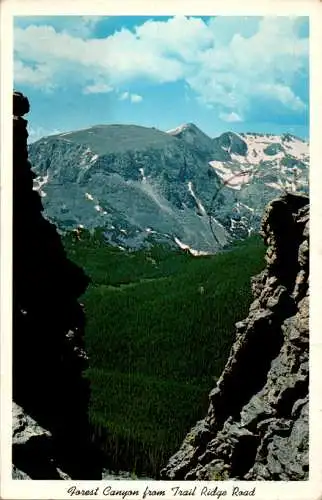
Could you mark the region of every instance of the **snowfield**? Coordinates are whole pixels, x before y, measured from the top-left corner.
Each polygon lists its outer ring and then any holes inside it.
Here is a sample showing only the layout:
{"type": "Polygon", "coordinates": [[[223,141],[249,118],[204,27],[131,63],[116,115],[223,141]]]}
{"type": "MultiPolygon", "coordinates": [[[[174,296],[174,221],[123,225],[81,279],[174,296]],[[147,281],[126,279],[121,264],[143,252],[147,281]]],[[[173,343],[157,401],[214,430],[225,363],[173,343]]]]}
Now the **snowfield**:
{"type": "Polygon", "coordinates": [[[246,142],[248,150],[245,158],[241,155],[231,154],[232,159],[241,163],[247,163],[255,165],[263,161],[281,160],[285,156],[285,152],[290,155],[300,159],[308,159],[309,155],[309,143],[298,138],[290,136],[289,140],[283,140],[283,136],[273,135],[242,134],[235,134],[242,140],[246,142]],[[267,155],[264,151],[269,145],[280,145],[285,151],[280,151],[274,155],[267,155]]]}
{"type": "Polygon", "coordinates": [[[227,166],[227,163],[216,161],[208,162],[212,168],[214,168],[217,174],[223,181],[226,186],[236,190],[241,190],[242,186],[250,182],[253,173],[249,170],[245,171],[239,171],[233,170],[227,166]]]}
{"type": "Polygon", "coordinates": [[[304,165],[309,166],[309,143],[293,136],[262,135],[250,134],[234,134],[247,144],[247,155],[231,153],[231,146],[224,148],[230,154],[231,160],[225,162],[214,160],[208,163],[213,168],[226,186],[232,189],[239,190],[245,185],[251,182],[254,177],[259,177],[264,174],[258,170],[263,162],[269,162],[269,168],[285,176],[284,182],[265,182],[266,186],[274,189],[281,190],[289,189],[294,193],[300,186],[304,187],[305,183],[301,177],[302,173],[301,169],[295,166],[290,167],[285,164],[286,159],[302,161],[304,165]],[[267,154],[267,148],[270,148],[270,154],[267,154]],[[292,177],[290,178],[285,175],[289,173],[292,177]]]}

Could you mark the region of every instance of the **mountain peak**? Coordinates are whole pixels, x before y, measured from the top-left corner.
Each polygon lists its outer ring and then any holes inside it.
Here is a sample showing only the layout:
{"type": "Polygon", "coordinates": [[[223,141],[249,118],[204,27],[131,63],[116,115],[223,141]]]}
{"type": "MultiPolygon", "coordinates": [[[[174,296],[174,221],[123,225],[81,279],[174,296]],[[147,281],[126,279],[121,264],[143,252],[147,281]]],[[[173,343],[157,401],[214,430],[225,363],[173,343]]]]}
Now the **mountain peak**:
{"type": "Polygon", "coordinates": [[[181,133],[185,131],[197,131],[200,133],[204,134],[194,123],[190,122],[186,123],[185,123],[173,129],[168,130],[167,133],[171,135],[176,135],[181,133]]]}
{"type": "Polygon", "coordinates": [[[88,147],[92,153],[100,155],[126,152],[130,150],[145,150],[148,148],[161,149],[176,140],[164,132],[153,127],[147,127],[139,125],[129,124],[100,124],[88,128],[51,136],[51,138],[61,140],[65,143],[78,144],[88,147]]]}

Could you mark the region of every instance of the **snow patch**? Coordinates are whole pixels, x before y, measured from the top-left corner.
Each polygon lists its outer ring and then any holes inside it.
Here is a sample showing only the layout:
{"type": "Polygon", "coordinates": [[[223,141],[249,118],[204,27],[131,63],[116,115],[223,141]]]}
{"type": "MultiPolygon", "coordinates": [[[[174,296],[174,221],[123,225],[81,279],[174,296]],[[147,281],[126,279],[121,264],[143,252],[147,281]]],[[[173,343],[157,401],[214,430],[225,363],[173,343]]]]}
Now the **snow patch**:
{"type": "Polygon", "coordinates": [[[237,228],[238,226],[238,222],[235,220],[231,218],[230,219],[230,230],[233,230],[237,228]]]}
{"type": "Polygon", "coordinates": [[[174,240],[177,245],[183,250],[188,250],[191,255],[196,256],[211,255],[210,252],[201,251],[192,249],[189,245],[188,245],[179,240],[179,238],[175,237],[174,236],[174,240]]]}
{"type": "Polygon", "coordinates": [[[223,181],[226,186],[236,190],[240,190],[242,186],[250,182],[251,178],[252,178],[252,174],[249,170],[245,171],[234,171],[221,162],[217,161],[209,162],[210,166],[214,168],[217,174],[223,181]]]}
{"type": "Polygon", "coordinates": [[[271,183],[265,183],[265,185],[274,189],[276,189],[282,191],[284,190],[283,186],[279,184],[274,182],[269,182],[271,183]]]}
{"type": "Polygon", "coordinates": [[[216,171],[217,175],[221,176],[223,175],[232,176],[234,172],[223,163],[219,161],[210,161],[209,163],[211,167],[213,167],[216,171]]]}
{"type": "Polygon", "coordinates": [[[243,138],[247,144],[248,150],[246,158],[246,161],[252,164],[258,164],[262,161],[272,161],[272,159],[280,159],[285,156],[283,151],[278,152],[276,155],[268,155],[263,152],[269,145],[279,143],[277,144],[281,144],[281,137],[276,135],[267,135],[263,136],[254,134],[246,134],[243,138]]]}
{"type": "Polygon", "coordinates": [[[142,181],[143,183],[147,182],[147,179],[144,173],[144,169],[143,168],[139,168],[139,171],[142,177],[142,181]]]}
{"type": "Polygon", "coordinates": [[[247,159],[242,155],[238,155],[233,153],[230,153],[231,158],[232,160],[237,162],[240,163],[247,163],[247,159]]]}
{"type": "Polygon", "coordinates": [[[188,124],[182,124],[176,128],[166,131],[166,133],[173,135],[177,134],[190,127],[189,126],[188,124]]]}
{"type": "Polygon", "coordinates": [[[254,212],[254,209],[245,204],[241,202],[237,202],[237,207],[239,208],[241,206],[247,209],[252,212],[254,212]]]}
{"type": "Polygon", "coordinates": [[[239,227],[239,226],[243,226],[243,228],[247,230],[247,233],[249,237],[252,233],[253,233],[254,229],[252,226],[248,228],[246,224],[242,222],[236,221],[234,219],[230,219],[230,230],[232,231],[239,227]]]}
{"type": "Polygon", "coordinates": [[[37,191],[41,191],[42,187],[48,183],[49,176],[48,174],[44,176],[39,176],[33,180],[33,190],[37,191]]]}
{"type": "Polygon", "coordinates": [[[94,163],[92,162],[96,161],[97,157],[98,159],[98,154],[97,154],[93,155],[94,156],[90,159],[90,163],[94,163]]]}
{"type": "Polygon", "coordinates": [[[202,215],[207,215],[207,213],[204,207],[199,199],[198,199],[193,190],[192,182],[190,180],[188,183],[188,189],[190,193],[196,202],[197,205],[202,215]]]}
{"type": "Polygon", "coordinates": [[[304,159],[308,158],[309,154],[309,145],[308,143],[292,137],[290,142],[286,141],[282,143],[287,152],[293,156],[304,159]]]}

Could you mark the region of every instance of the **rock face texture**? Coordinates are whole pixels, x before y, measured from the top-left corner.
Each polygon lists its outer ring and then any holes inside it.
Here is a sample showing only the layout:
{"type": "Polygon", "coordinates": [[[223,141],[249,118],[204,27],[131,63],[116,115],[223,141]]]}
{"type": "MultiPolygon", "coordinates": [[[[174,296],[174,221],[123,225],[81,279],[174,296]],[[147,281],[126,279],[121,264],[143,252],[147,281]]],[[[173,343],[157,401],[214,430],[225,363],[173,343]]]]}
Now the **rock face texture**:
{"type": "Polygon", "coordinates": [[[254,299],[246,319],[236,324],[236,337],[225,368],[216,386],[210,394],[210,405],[205,419],[198,422],[186,437],[180,449],[161,472],[162,479],[189,480],[218,480],[222,479],[257,480],[308,480],[309,459],[308,455],[309,309],[309,199],[304,196],[288,194],[268,204],[262,220],[261,233],[267,246],[266,269],[251,281],[254,299]]]}
{"type": "Polygon", "coordinates": [[[165,242],[175,246],[188,245],[191,249],[213,253],[235,238],[244,237],[259,228],[264,206],[286,188],[295,192],[308,192],[309,144],[293,136],[225,133],[213,140],[192,123],[188,123],[166,133],[156,129],[134,125],[98,125],[85,130],[63,133],[43,138],[29,145],[29,156],[36,174],[35,187],[41,194],[46,216],[62,230],[71,229],[81,226],[87,228],[104,227],[106,240],[112,244],[132,248],[144,247],[154,242],[165,242]]]}
{"type": "Polygon", "coordinates": [[[59,479],[71,479],[68,475],[63,473],[55,463],[55,444],[52,434],[47,430],[39,426],[37,422],[24,412],[25,411],[15,403],[13,403],[13,430],[12,449],[14,466],[12,475],[13,479],[26,479],[39,478],[48,479],[48,477],[59,479]],[[18,468],[28,469],[29,475],[18,468]]]}
{"type": "Polygon", "coordinates": [[[40,196],[33,188],[34,175],[28,162],[27,143],[27,122],[23,117],[29,110],[28,99],[16,91],[13,97],[13,308],[13,399],[15,403],[13,417],[13,463],[21,473],[14,469],[14,477],[26,475],[34,479],[58,479],[57,468],[63,470],[67,476],[77,479],[96,478],[96,461],[90,458],[92,453],[88,438],[87,408],[89,391],[86,382],[82,377],[82,372],[86,366],[87,358],[83,345],[84,312],[77,299],[86,289],[89,279],[80,268],[68,260],[55,226],[46,220],[42,214],[43,209],[40,196]],[[42,467],[36,467],[35,462],[40,456],[42,467]],[[39,455],[33,452],[34,447],[44,452],[39,455]]]}

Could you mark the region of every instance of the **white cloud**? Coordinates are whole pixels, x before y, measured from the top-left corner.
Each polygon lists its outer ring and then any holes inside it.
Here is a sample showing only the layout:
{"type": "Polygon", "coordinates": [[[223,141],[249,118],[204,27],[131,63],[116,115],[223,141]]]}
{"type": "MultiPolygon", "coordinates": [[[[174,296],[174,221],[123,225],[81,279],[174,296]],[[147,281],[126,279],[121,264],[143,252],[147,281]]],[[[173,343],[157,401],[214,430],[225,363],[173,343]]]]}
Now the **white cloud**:
{"type": "Polygon", "coordinates": [[[126,100],[128,99],[130,94],[128,93],[130,92],[124,92],[120,95],[119,99],[122,100],[126,100]]]}
{"type": "Polygon", "coordinates": [[[29,66],[17,59],[14,63],[14,69],[15,83],[20,85],[20,83],[34,86],[43,88],[43,90],[50,91],[56,86],[51,78],[52,73],[49,67],[45,64],[36,64],[33,66],[29,66]]]}
{"type": "Polygon", "coordinates": [[[131,94],[130,99],[132,103],[138,103],[142,101],[143,100],[142,96],[141,96],[137,94],[131,94]]]}
{"type": "Polygon", "coordinates": [[[308,39],[298,39],[296,29],[296,20],[291,18],[278,18],[262,18],[258,24],[258,31],[250,37],[244,37],[236,32],[227,45],[219,47],[215,45],[201,54],[199,71],[188,78],[190,85],[205,103],[217,105],[226,110],[238,110],[238,114],[246,114],[254,96],[270,98],[280,103],[287,108],[294,110],[300,110],[304,108],[304,104],[298,96],[296,96],[292,88],[298,74],[304,70],[308,60],[308,39]]]}
{"type": "Polygon", "coordinates": [[[175,59],[167,57],[153,46],[149,47],[149,42],[143,39],[138,39],[134,33],[124,29],[104,39],[92,39],[85,40],[70,35],[64,32],[58,34],[51,26],[31,26],[25,29],[17,28],[15,32],[15,50],[17,59],[40,63],[46,66],[51,73],[51,77],[57,80],[62,79],[61,76],[69,72],[82,81],[87,79],[92,81],[103,80],[108,85],[115,85],[127,82],[137,78],[144,78],[152,81],[161,82],[174,81],[183,76],[182,63],[175,59]]]}
{"type": "Polygon", "coordinates": [[[86,86],[83,91],[85,94],[98,93],[108,93],[112,91],[113,91],[113,87],[110,86],[104,83],[97,83],[95,84],[86,86]]]}
{"type": "Polygon", "coordinates": [[[228,113],[220,113],[219,116],[220,119],[226,122],[232,123],[235,122],[239,122],[243,121],[241,117],[236,113],[235,112],[232,112],[228,113]]]}
{"type": "MultiPolygon", "coordinates": [[[[22,28],[26,28],[31,25],[38,26],[50,26],[54,28],[56,32],[64,32],[77,37],[87,38],[91,35],[97,24],[103,17],[91,15],[91,16],[55,15],[57,16],[15,16],[14,21],[14,26],[22,28]]],[[[104,20],[106,20],[108,16],[104,16],[104,20]]]]}
{"type": "MultiPolygon", "coordinates": [[[[105,38],[93,38],[85,39],[67,30],[59,32],[50,26],[30,26],[25,28],[17,27],[15,31],[15,47],[16,57],[15,78],[17,83],[23,83],[45,89],[76,83],[81,85],[85,93],[107,91],[111,87],[116,88],[141,79],[158,83],[184,81],[204,105],[215,108],[229,120],[249,114],[256,98],[272,101],[293,112],[302,112],[306,105],[295,90],[298,76],[307,73],[308,55],[308,39],[299,36],[302,20],[294,17],[245,18],[229,17],[216,17],[207,23],[201,19],[181,16],[162,21],[149,20],[131,31],[124,28],[105,38]]],[[[120,99],[129,99],[133,102],[139,102],[141,98],[129,93],[121,94],[120,99]]],[[[83,18],[83,23],[93,26],[94,19],[83,18]]]]}
{"type": "Polygon", "coordinates": [[[279,84],[275,83],[262,83],[257,85],[256,92],[257,94],[261,94],[266,97],[272,99],[277,99],[282,104],[290,109],[297,111],[298,110],[302,110],[306,107],[299,97],[295,95],[291,88],[286,85],[279,84]]]}
{"type": "Polygon", "coordinates": [[[136,28],[136,36],[142,41],[146,47],[150,47],[156,53],[161,53],[169,58],[173,57],[177,57],[189,64],[199,59],[199,52],[210,46],[213,42],[213,34],[204,21],[199,18],[188,17],[184,16],[177,16],[165,21],[156,21],[150,20],[136,28]]]}
{"type": "Polygon", "coordinates": [[[142,101],[143,99],[144,98],[140,95],[136,94],[131,94],[130,92],[126,91],[127,92],[123,92],[119,97],[119,100],[128,100],[133,103],[138,103],[142,101]]]}
{"type": "Polygon", "coordinates": [[[248,38],[254,35],[258,30],[259,23],[261,18],[257,16],[217,16],[212,18],[208,24],[210,29],[214,35],[216,40],[216,47],[225,46],[229,44],[236,33],[238,33],[244,37],[248,38]]]}

